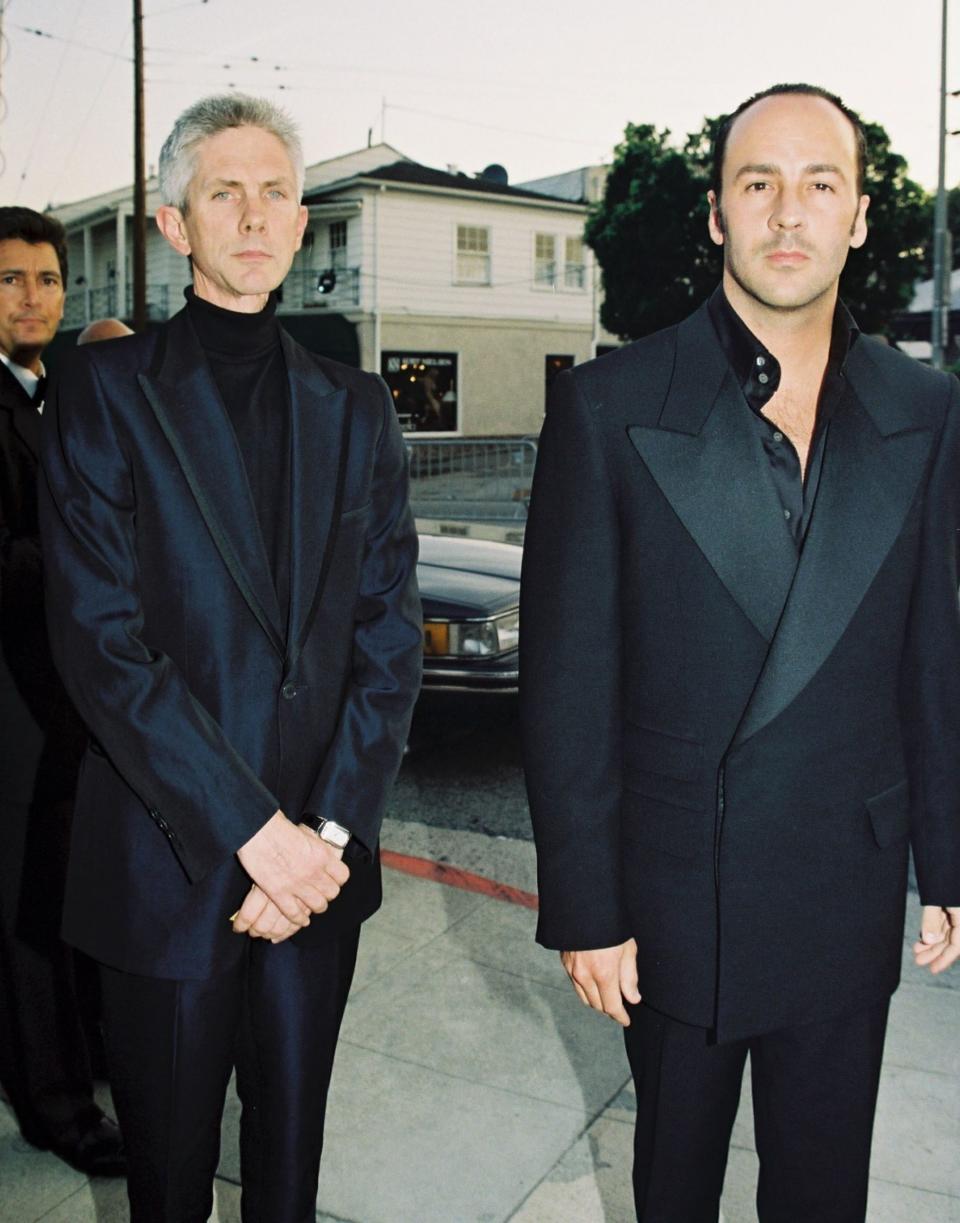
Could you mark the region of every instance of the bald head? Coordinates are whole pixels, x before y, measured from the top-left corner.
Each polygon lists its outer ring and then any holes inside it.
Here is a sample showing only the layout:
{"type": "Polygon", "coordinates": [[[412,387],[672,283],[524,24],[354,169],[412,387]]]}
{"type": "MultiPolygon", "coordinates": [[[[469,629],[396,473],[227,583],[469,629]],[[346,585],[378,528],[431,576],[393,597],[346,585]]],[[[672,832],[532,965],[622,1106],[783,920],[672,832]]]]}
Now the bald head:
{"type": "Polygon", "coordinates": [[[127,336],[134,334],[132,330],[120,320],[115,318],[105,318],[96,320],[87,325],[77,337],[76,345],[81,345],[99,341],[127,336]]]}

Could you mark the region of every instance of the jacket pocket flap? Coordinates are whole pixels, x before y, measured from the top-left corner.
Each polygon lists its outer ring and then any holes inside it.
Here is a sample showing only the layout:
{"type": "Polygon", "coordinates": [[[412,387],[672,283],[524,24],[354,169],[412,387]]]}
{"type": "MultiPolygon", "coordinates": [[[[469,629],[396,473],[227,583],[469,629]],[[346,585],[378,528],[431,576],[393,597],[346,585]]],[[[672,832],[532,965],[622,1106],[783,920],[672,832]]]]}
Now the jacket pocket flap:
{"type": "Polygon", "coordinates": [[[654,848],[677,858],[694,858],[710,850],[713,842],[713,820],[709,812],[689,809],[638,794],[627,792],[624,796],[622,808],[622,831],[625,843],[629,846],[654,848]]]}
{"type": "Polygon", "coordinates": [[[628,772],[635,769],[684,781],[694,781],[699,778],[702,765],[703,747],[699,741],[637,724],[628,720],[624,739],[625,767],[628,772]]]}
{"type": "Polygon", "coordinates": [[[905,837],[909,831],[909,788],[907,779],[903,779],[891,787],[868,799],[866,803],[875,839],[879,848],[884,848],[905,837]]]}

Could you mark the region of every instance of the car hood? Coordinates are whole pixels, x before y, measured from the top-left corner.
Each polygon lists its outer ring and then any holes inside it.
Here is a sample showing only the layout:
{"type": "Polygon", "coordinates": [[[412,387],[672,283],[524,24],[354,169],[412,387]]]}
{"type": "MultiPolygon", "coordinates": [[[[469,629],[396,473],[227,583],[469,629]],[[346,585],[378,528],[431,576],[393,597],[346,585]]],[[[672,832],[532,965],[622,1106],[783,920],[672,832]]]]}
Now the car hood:
{"type": "Polygon", "coordinates": [[[471,618],[499,614],[518,606],[522,550],[521,546],[457,537],[425,536],[420,536],[420,559],[417,572],[425,618],[471,618]]]}

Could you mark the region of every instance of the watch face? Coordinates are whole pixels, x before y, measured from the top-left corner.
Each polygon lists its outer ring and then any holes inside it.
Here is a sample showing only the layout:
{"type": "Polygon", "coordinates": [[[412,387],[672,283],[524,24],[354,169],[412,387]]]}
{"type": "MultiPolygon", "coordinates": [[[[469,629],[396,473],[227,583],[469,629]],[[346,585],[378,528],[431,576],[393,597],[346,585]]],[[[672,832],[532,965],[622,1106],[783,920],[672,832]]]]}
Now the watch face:
{"type": "Polygon", "coordinates": [[[350,839],[351,834],[348,830],[332,821],[326,821],[318,834],[324,840],[338,848],[345,848],[350,839]]]}

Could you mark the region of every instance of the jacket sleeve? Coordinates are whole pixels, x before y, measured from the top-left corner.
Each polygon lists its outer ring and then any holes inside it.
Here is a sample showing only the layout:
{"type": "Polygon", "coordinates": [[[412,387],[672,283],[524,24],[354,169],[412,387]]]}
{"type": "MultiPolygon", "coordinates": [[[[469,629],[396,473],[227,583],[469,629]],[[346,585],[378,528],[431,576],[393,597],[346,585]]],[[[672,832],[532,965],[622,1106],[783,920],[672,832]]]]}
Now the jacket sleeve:
{"type": "Polygon", "coordinates": [[[374,457],[370,510],[354,620],[352,668],[335,735],[304,809],[344,825],[370,852],[376,846],[388,794],[401,762],[413,709],[420,687],[423,648],[422,615],[416,577],[418,540],[409,502],[408,458],[393,403],[386,386],[378,379],[382,395],[383,420],[374,457]]]}
{"type": "Polygon", "coordinates": [[[239,849],[279,808],[277,800],[239,756],[214,718],[195,699],[173,661],[145,641],[137,554],[136,495],[131,466],[117,437],[108,396],[86,351],[79,349],[46,407],[43,418],[40,511],[44,547],[47,614],[52,652],[70,696],[84,721],[173,848],[190,880],[195,883],[239,849]]]}
{"type": "Polygon", "coordinates": [[[631,934],[622,896],[620,823],[622,736],[622,636],[620,594],[620,539],[615,491],[592,410],[580,394],[574,374],[558,376],[540,440],[525,542],[521,589],[520,700],[524,766],[537,851],[540,906],[537,940],[547,947],[570,950],[606,947],[624,942],[631,934]]]}
{"type": "Polygon", "coordinates": [[[960,907],[960,604],[958,600],[958,554],[960,550],[960,383],[951,377],[945,419],[936,448],[924,498],[919,565],[911,603],[901,680],[904,742],[911,791],[911,839],[922,904],[960,907]]]}

